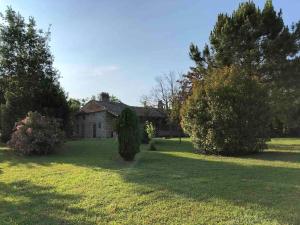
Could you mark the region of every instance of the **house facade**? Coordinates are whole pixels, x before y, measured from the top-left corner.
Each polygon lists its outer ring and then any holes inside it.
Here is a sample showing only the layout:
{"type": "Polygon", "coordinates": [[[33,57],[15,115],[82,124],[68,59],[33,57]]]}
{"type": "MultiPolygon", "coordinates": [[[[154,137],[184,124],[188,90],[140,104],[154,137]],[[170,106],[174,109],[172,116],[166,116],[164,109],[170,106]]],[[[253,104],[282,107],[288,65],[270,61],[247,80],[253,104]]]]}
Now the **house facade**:
{"type": "Polygon", "coordinates": [[[166,115],[162,111],[157,108],[152,108],[129,106],[123,103],[119,102],[111,102],[108,96],[103,96],[101,101],[92,100],[83,106],[76,116],[76,136],[83,138],[108,138],[116,136],[116,122],[122,111],[124,108],[128,107],[135,111],[139,119],[140,127],[144,125],[145,121],[151,121],[155,126],[158,134],[163,133],[167,130],[166,121],[166,115]]]}

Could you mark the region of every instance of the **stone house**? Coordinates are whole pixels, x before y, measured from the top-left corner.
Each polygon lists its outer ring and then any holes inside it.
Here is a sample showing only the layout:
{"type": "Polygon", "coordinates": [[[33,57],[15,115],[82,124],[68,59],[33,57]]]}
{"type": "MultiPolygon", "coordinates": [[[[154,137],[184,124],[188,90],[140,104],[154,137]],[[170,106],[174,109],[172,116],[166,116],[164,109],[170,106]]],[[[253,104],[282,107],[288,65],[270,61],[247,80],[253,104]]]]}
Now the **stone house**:
{"type": "Polygon", "coordinates": [[[146,120],[153,122],[156,128],[157,134],[164,133],[164,130],[167,130],[166,115],[162,111],[157,108],[129,106],[123,103],[119,102],[114,102],[110,101],[109,95],[104,93],[103,93],[101,101],[92,100],[85,104],[76,115],[76,136],[83,138],[107,138],[116,136],[116,123],[117,119],[121,113],[124,108],[128,107],[135,111],[139,119],[140,125],[143,126],[146,120]]]}

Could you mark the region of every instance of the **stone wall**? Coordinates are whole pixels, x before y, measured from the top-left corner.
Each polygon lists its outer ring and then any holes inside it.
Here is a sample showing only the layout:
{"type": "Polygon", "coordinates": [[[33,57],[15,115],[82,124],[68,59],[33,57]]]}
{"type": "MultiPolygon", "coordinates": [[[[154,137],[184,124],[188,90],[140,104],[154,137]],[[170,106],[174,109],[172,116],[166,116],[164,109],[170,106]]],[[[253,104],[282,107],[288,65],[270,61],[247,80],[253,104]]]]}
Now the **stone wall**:
{"type": "Polygon", "coordinates": [[[115,131],[116,119],[116,118],[109,113],[106,113],[106,118],[105,122],[106,121],[104,125],[105,125],[105,127],[106,137],[112,137],[114,136],[113,132],[115,131]]]}
{"type": "Polygon", "coordinates": [[[79,137],[86,138],[93,138],[94,136],[94,125],[96,129],[95,132],[96,138],[105,138],[112,137],[113,135],[115,119],[113,116],[105,111],[101,111],[103,112],[98,112],[81,115],[80,114],[77,118],[77,132],[79,137]]]}

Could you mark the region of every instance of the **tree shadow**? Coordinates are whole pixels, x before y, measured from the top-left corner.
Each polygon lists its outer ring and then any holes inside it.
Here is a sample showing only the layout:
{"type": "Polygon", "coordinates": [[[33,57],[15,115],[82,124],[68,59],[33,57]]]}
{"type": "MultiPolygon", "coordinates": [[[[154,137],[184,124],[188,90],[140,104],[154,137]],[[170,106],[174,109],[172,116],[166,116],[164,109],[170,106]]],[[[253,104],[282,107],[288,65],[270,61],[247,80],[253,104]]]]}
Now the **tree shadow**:
{"type": "Polygon", "coordinates": [[[241,157],[244,158],[257,159],[269,161],[280,161],[285,162],[300,163],[300,145],[296,144],[268,144],[268,149],[263,152],[252,155],[241,157]]]}
{"type": "Polygon", "coordinates": [[[289,221],[293,224],[299,224],[300,220],[300,199],[298,198],[300,193],[300,170],[293,168],[274,167],[255,165],[245,165],[224,161],[206,160],[198,158],[190,158],[183,156],[171,154],[167,152],[157,152],[146,155],[148,156],[141,159],[135,169],[127,173],[122,173],[123,177],[126,181],[140,185],[136,192],[141,195],[145,195],[153,193],[157,191],[166,190],[177,195],[181,195],[194,201],[205,202],[209,202],[216,199],[229,201],[232,204],[243,208],[247,206],[254,208],[263,208],[265,216],[272,220],[275,218],[282,223],[289,221]]]}
{"type": "Polygon", "coordinates": [[[0,210],[1,224],[71,224],[78,223],[86,225],[93,224],[86,221],[73,221],[72,216],[83,213],[83,209],[70,206],[80,200],[79,196],[67,194],[59,194],[50,186],[41,186],[35,185],[27,181],[19,181],[11,183],[6,183],[0,182],[0,196],[4,196],[4,198],[0,199],[0,210]]]}
{"type": "Polygon", "coordinates": [[[280,161],[285,162],[300,163],[300,152],[296,152],[280,151],[274,151],[270,150],[272,151],[267,151],[255,154],[256,155],[244,156],[240,158],[256,159],[270,161],[280,161]]]}
{"type": "Polygon", "coordinates": [[[99,142],[99,140],[82,140],[80,141],[72,141],[66,143],[54,153],[49,155],[45,155],[39,156],[34,155],[28,156],[17,154],[10,149],[6,147],[0,147],[0,154],[4,155],[0,159],[0,163],[6,163],[10,166],[16,166],[21,165],[27,168],[32,168],[38,166],[51,166],[56,163],[61,164],[59,163],[75,165],[84,167],[99,168],[105,168],[115,170],[120,170],[120,164],[124,164],[125,169],[127,164],[120,160],[117,149],[117,142],[113,140],[103,140],[99,142]]]}
{"type": "MultiPolygon", "coordinates": [[[[168,193],[180,195],[188,199],[201,202],[210,201],[217,199],[225,200],[237,206],[263,207],[267,218],[275,219],[283,223],[290,221],[295,224],[300,224],[300,215],[296,213],[300,211],[300,170],[295,168],[290,168],[261,165],[242,164],[243,157],[236,158],[237,162],[227,157],[216,157],[212,160],[210,156],[200,157],[190,152],[194,151],[190,142],[180,142],[172,140],[157,140],[157,146],[160,151],[153,152],[143,151],[134,163],[124,163],[119,157],[117,151],[117,143],[113,141],[75,141],[67,143],[59,153],[44,157],[36,156],[26,157],[13,155],[6,155],[3,161],[12,166],[22,164],[30,167],[39,165],[51,166],[55,163],[61,163],[87,167],[97,170],[105,168],[119,173],[126,182],[138,184],[134,191],[141,195],[147,195],[165,189],[168,193]],[[189,155],[183,154],[188,152],[189,155]]],[[[45,205],[38,216],[41,220],[46,212],[52,212],[46,218],[54,224],[72,223],[72,219],[66,222],[62,218],[70,218],[78,209],[68,209],[72,202],[77,201],[78,197],[52,193],[51,188],[36,186],[29,183],[25,183],[29,191],[17,190],[10,194],[32,200],[28,202],[45,201],[45,205]],[[61,210],[68,215],[62,214],[61,210]]],[[[35,210],[40,210],[40,203],[31,204],[27,202],[17,203],[4,202],[0,205],[8,204],[9,208],[17,212],[19,208],[26,208],[25,213],[34,222],[39,221],[32,216],[35,210]],[[34,210],[28,210],[31,206],[34,210]]],[[[270,160],[284,156],[273,152],[266,152],[266,155],[261,154],[250,156],[263,160],[270,160]]],[[[0,184],[0,190],[4,194],[10,190],[14,190],[14,184],[0,184]]],[[[292,152],[297,155],[288,155],[288,162],[298,162],[298,152],[292,152]],[[289,159],[296,156],[296,159],[289,159]]],[[[6,209],[6,213],[10,216],[9,209],[6,209]]],[[[17,217],[23,217],[20,212],[17,217]]]]}
{"type": "Polygon", "coordinates": [[[269,145],[268,143],[268,148],[270,149],[277,150],[290,151],[297,150],[295,151],[300,151],[300,144],[274,144],[270,143],[269,145]]]}

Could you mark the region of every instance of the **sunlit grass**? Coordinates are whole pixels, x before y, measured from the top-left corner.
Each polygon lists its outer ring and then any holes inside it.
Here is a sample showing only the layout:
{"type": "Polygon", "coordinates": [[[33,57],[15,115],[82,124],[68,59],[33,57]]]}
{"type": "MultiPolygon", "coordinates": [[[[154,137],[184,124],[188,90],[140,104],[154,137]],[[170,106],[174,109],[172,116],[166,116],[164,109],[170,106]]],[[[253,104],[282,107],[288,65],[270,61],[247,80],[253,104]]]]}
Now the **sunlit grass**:
{"type": "Polygon", "coordinates": [[[300,224],[300,139],[274,139],[269,143],[270,147],[267,151],[256,155],[237,157],[208,156],[195,154],[190,141],[186,139],[180,144],[177,139],[165,140],[161,139],[157,140],[158,151],[146,151],[147,147],[143,146],[134,163],[127,163],[122,161],[117,154],[117,144],[115,140],[87,140],[67,142],[63,148],[57,154],[39,157],[24,157],[15,155],[2,145],[0,152],[0,224],[126,224],[300,224]]]}

